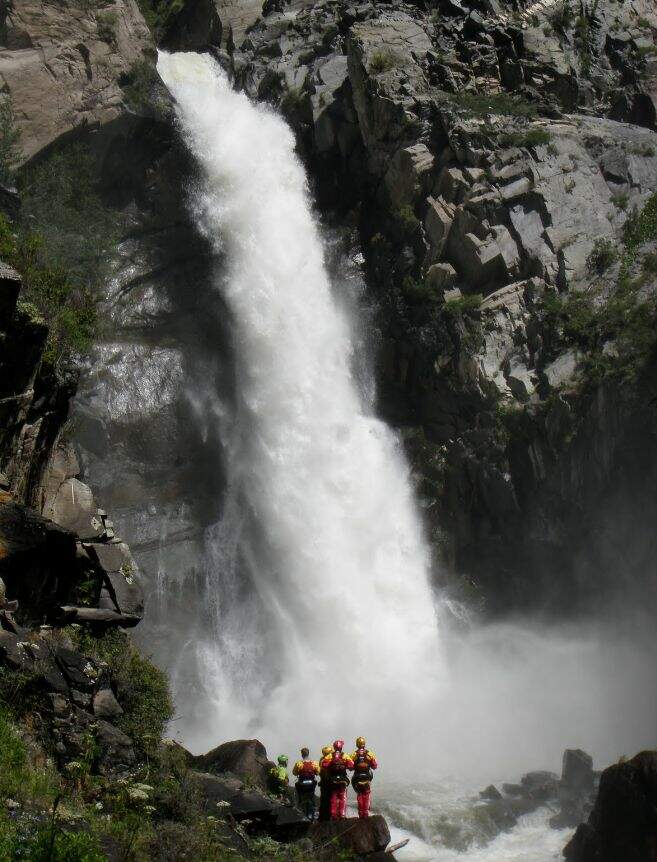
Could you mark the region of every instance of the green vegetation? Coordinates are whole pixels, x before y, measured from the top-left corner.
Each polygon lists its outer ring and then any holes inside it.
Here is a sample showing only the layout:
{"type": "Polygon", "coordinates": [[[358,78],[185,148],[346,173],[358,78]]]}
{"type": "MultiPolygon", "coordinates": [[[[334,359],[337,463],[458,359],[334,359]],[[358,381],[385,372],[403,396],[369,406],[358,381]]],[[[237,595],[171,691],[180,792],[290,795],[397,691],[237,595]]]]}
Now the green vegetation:
{"type": "Polygon", "coordinates": [[[402,287],[404,296],[413,304],[439,303],[442,294],[425,281],[418,281],[409,276],[405,276],[403,280],[402,287]]]}
{"type": "Polygon", "coordinates": [[[484,116],[488,114],[493,114],[531,118],[536,115],[537,109],[535,105],[519,97],[507,93],[483,94],[462,92],[462,93],[450,95],[449,99],[459,107],[467,110],[477,116],[484,116]]]}
{"type": "Polygon", "coordinates": [[[89,656],[108,664],[117,695],[124,711],[117,724],[126,734],[132,738],[139,753],[146,756],[152,756],[159,746],[165,725],[173,715],[173,708],[166,675],[136,649],[127,636],[122,631],[110,631],[100,638],[94,637],[85,631],[73,629],[73,635],[80,651],[89,656]]]}
{"type": "Polygon", "coordinates": [[[133,63],[130,68],[119,81],[125,93],[127,104],[137,111],[148,106],[152,87],[157,78],[155,66],[147,60],[138,60],[133,63]]]}
{"type": "Polygon", "coordinates": [[[0,183],[7,185],[12,183],[15,169],[20,159],[20,132],[16,127],[16,120],[12,102],[9,95],[0,96],[0,183]]]}
{"type": "Polygon", "coordinates": [[[18,310],[33,322],[45,321],[49,327],[48,340],[44,354],[45,361],[54,366],[62,357],[86,352],[90,346],[96,328],[97,316],[95,304],[91,291],[71,280],[66,270],[61,267],[48,265],[42,237],[33,233],[14,233],[7,217],[0,213],[0,258],[14,267],[23,277],[22,301],[18,310]]]}
{"type": "Polygon", "coordinates": [[[99,38],[112,46],[116,46],[116,33],[117,15],[113,12],[100,12],[96,13],[97,30],[99,38]]]}
{"type": "Polygon", "coordinates": [[[479,310],[483,299],[482,293],[467,294],[457,298],[448,300],[443,307],[443,311],[447,314],[452,315],[469,315],[479,310]]]}
{"type": "Polygon", "coordinates": [[[77,142],[59,150],[21,172],[18,183],[23,202],[21,223],[13,227],[4,217],[0,219],[0,256],[18,270],[23,277],[22,308],[35,321],[35,311],[51,327],[45,359],[54,365],[61,359],[85,353],[90,347],[97,329],[97,286],[107,278],[107,252],[118,240],[118,220],[101,200],[97,179],[99,172],[97,161],[87,143],[77,142]]]}
{"type": "Polygon", "coordinates": [[[587,268],[590,273],[602,274],[618,259],[618,253],[615,245],[612,240],[604,238],[600,238],[595,241],[594,247],[587,259],[587,268]]]}
{"type": "Polygon", "coordinates": [[[569,0],[563,0],[565,1],[555,6],[548,16],[553,28],[565,35],[570,29],[573,23],[574,15],[572,7],[569,0]]]}
{"type": "Polygon", "coordinates": [[[636,208],[628,218],[624,226],[624,233],[623,238],[628,254],[633,256],[640,245],[647,242],[657,241],[657,192],[648,199],[640,214],[636,208]]]}
{"type": "Polygon", "coordinates": [[[391,217],[393,222],[393,229],[396,234],[401,237],[404,243],[412,244],[417,236],[420,226],[420,222],[413,209],[410,205],[405,205],[391,213],[391,217]]]}
{"type": "Polygon", "coordinates": [[[619,193],[612,196],[611,199],[612,203],[618,208],[624,211],[626,211],[629,200],[629,195],[626,193],[619,193]]]}
{"type": "Polygon", "coordinates": [[[533,128],[529,129],[502,133],[499,137],[499,142],[501,146],[510,147],[518,147],[529,148],[537,146],[549,144],[551,140],[551,135],[548,130],[540,128],[533,128]]]}
{"type": "Polygon", "coordinates": [[[373,75],[378,75],[386,72],[398,66],[400,62],[399,58],[391,51],[377,51],[372,54],[369,64],[369,72],[373,75]]]}
{"type": "Polygon", "coordinates": [[[186,4],[186,0],[137,0],[140,10],[156,41],[159,40],[173,19],[182,12],[186,4]]]}

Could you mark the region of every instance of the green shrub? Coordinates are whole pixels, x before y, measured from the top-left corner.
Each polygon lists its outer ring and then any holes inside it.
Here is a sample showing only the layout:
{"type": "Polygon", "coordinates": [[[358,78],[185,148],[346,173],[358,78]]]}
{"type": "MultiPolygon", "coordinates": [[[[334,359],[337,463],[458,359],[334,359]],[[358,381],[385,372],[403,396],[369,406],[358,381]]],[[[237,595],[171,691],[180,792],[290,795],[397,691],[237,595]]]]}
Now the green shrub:
{"type": "Polygon", "coordinates": [[[167,28],[176,16],[182,12],[186,5],[186,0],[138,0],[138,5],[146,22],[157,41],[161,38],[167,28]]]}
{"type": "Polygon", "coordinates": [[[448,300],[443,307],[443,311],[450,315],[467,315],[479,309],[483,300],[482,294],[477,293],[475,294],[467,294],[457,298],[448,300]]]}
{"type": "Polygon", "coordinates": [[[138,752],[143,755],[152,756],[159,746],[165,725],[173,715],[173,707],[166,674],[138,651],[127,636],[121,631],[108,632],[98,639],[83,631],[73,631],[78,647],[82,653],[108,663],[118,699],[124,711],[117,724],[133,741],[138,752]]]}
{"type": "Polygon", "coordinates": [[[0,96],[0,183],[7,185],[13,181],[14,171],[21,157],[20,143],[21,133],[16,127],[16,120],[12,102],[9,95],[0,96]]]}
{"type": "Polygon", "coordinates": [[[465,92],[449,96],[450,100],[460,107],[478,116],[483,116],[487,114],[494,114],[525,117],[534,117],[537,112],[536,106],[521,98],[507,93],[486,94],[468,93],[465,92]]]}
{"type": "Polygon", "coordinates": [[[643,259],[643,270],[647,273],[657,275],[657,252],[653,252],[645,255],[643,259]]]}
{"type": "Polygon", "coordinates": [[[657,241],[657,192],[648,199],[640,214],[635,208],[628,218],[624,226],[624,232],[623,236],[625,244],[629,252],[635,251],[637,247],[646,242],[657,241]]]}
{"type": "Polygon", "coordinates": [[[626,210],[628,205],[629,199],[629,195],[626,193],[619,193],[612,196],[611,199],[612,203],[618,208],[624,211],[626,210]]]}
{"type": "Polygon", "coordinates": [[[618,252],[614,243],[610,239],[600,238],[595,241],[594,247],[586,261],[588,272],[601,274],[607,270],[618,258],[618,252]]]}
{"type": "Polygon", "coordinates": [[[441,298],[441,294],[425,281],[417,281],[409,276],[405,276],[402,284],[404,296],[412,303],[417,303],[421,304],[428,303],[438,303],[441,298]]]}
{"type": "Polygon", "coordinates": [[[528,148],[548,144],[551,140],[551,135],[548,130],[540,128],[531,129],[502,133],[499,138],[499,142],[502,146],[511,147],[511,146],[528,148]]]}
{"type": "Polygon", "coordinates": [[[126,73],[120,78],[119,82],[124,91],[127,104],[134,109],[139,110],[148,106],[153,85],[157,78],[155,66],[147,60],[139,60],[134,62],[126,73]]]}
{"type": "Polygon", "coordinates": [[[370,74],[375,75],[381,74],[390,70],[399,65],[399,59],[395,54],[390,51],[377,51],[372,54],[369,64],[369,70],[370,74]]]}
{"type": "Polygon", "coordinates": [[[548,17],[554,29],[566,34],[572,25],[574,17],[574,13],[569,0],[564,0],[564,2],[557,4],[548,16],[548,17]]]}
{"type": "Polygon", "coordinates": [[[420,222],[413,209],[410,205],[405,205],[392,212],[393,229],[395,234],[401,237],[403,242],[411,244],[417,236],[420,226],[420,222]]]}
{"type": "Polygon", "coordinates": [[[96,330],[97,314],[95,299],[90,289],[71,280],[67,271],[59,266],[49,266],[46,261],[43,238],[36,234],[15,234],[5,215],[0,213],[0,258],[14,267],[23,277],[22,301],[19,312],[28,313],[34,321],[35,313],[49,325],[48,339],[44,356],[45,361],[54,366],[63,358],[75,354],[84,354],[89,348],[96,330]]]}
{"type": "Polygon", "coordinates": [[[27,757],[25,747],[12,724],[8,713],[5,708],[0,708],[0,800],[16,796],[24,783],[27,770],[27,757]]]}
{"type": "Polygon", "coordinates": [[[112,46],[116,46],[116,33],[117,15],[113,12],[98,12],[96,15],[98,37],[112,46]]]}

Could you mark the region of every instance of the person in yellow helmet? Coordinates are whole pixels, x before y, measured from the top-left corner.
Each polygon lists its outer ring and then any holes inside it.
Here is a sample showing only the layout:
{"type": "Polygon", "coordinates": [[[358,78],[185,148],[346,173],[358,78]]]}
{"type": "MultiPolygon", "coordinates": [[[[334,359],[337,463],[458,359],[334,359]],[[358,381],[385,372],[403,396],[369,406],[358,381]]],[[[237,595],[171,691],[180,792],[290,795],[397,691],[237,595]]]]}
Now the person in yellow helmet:
{"type": "Polygon", "coordinates": [[[357,796],[359,818],[367,818],[369,813],[371,794],[371,782],[373,778],[373,770],[377,769],[378,765],[376,758],[373,752],[367,749],[366,740],[361,736],[356,739],[356,749],[350,757],[354,764],[354,773],[351,782],[357,796]]]}
{"type": "Polygon", "coordinates": [[[315,791],[317,784],[317,776],[320,772],[318,763],[309,759],[309,748],[303,747],[300,752],[301,756],[301,760],[297,761],[293,768],[293,775],[297,777],[296,785],[295,786],[299,808],[301,809],[308,820],[313,821],[315,814],[315,791]]]}
{"type": "Polygon", "coordinates": [[[320,759],[320,801],[318,815],[318,821],[325,822],[330,820],[330,802],[331,798],[330,777],[327,769],[321,766],[321,762],[329,756],[333,750],[331,745],[327,745],[322,748],[322,756],[320,759]]]}

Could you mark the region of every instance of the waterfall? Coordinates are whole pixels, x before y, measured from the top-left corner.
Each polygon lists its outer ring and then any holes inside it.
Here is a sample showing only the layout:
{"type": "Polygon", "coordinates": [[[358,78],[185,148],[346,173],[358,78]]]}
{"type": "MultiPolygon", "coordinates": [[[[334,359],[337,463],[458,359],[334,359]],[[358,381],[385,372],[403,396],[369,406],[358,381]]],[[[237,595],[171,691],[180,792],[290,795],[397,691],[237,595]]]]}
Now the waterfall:
{"type": "Polygon", "coordinates": [[[445,671],[429,571],[429,554],[414,501],[408,468],[397,437],[371,413],[352,372],[354,345],[351,317],[333,293],[303,168],[296,155],[293,133],[277,114],[233,91],[223,70],[207,55],[161,53],[157,68],[174,97],[181,131],[203,174],[191,196],[198,224],[216,249],[216,286],[230,315],[235,361],[235,400],[232,416],[222,429],[228,488],[222,520],[206,532],[206,631],[185,650],[193,652],[198,671],[196,720],[189,722],[188,741],[199,748],[238,736],[263,734],[265,740],[294,749],[305,743],[315,748],[340,735],[348,739],[364,732],[375,746],[386,736],[402,746],[411,742],[409,715],[427,708],[433,693],[441,688],[445,671]]]}

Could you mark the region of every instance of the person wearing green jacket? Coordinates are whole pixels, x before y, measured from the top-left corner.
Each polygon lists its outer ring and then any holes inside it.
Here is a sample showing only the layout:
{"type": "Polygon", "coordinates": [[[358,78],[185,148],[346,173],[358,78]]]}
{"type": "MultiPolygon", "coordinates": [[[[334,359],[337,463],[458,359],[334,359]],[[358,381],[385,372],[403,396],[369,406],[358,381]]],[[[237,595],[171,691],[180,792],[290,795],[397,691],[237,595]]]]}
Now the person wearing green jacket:
{"type": "Polygon", "coordinates": [[[281,797],[285,796],[286,791],[289,784],[289,779],[287,769],[288,763],[288,759],[287,755],[279,755],[277,759],[277,765],[272,767],[269,774],[269,781],[271,792],[277,796],[281,797]]]}

